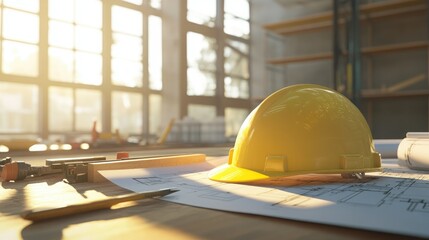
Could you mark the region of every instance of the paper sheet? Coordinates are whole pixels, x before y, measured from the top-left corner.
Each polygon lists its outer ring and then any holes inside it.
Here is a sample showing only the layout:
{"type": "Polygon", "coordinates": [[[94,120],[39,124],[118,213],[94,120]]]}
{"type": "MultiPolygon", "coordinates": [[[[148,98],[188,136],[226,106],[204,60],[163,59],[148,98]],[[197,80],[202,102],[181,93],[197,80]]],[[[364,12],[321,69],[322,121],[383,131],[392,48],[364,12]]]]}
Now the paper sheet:
{"type": "Polygon", "coordinates": [[[99,172],[105,177],[114,183],[122,187],[136,192],[166,188],[178,188],[180,191],[162,198],[163,200],[212,209],[261,215],[296,220],[327,224],[429,238],[429,173],[410,170],[397,165],[397,159],[383,160],[384,172],[368,174],[364,180],[344,179],[337,175],[304,175],[263,181],[253,185],[224,183],[208,180],[207,171],[220,164],[226,162],[228,158],[222,157],[209,162],[182,166],[145,169],[111,170],[99,172]]]}

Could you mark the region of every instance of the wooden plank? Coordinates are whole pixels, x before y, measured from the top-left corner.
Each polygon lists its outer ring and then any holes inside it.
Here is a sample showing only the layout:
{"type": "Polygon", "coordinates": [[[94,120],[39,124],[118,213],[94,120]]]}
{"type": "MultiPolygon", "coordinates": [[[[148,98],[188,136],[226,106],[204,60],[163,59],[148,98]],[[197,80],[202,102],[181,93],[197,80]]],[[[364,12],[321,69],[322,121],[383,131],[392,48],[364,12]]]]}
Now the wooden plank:
{"type": "MultiPolygon", "coordinates": [[[[360,6],[360,10],[361,14],[360,18],[362,21],[374,18],[379,18],[415,12],[424,12],[427,8],[426,2],[422,0],[398,0],[396,1],[390,1],[366,4],[360,6]]],[[[275,23],[267,24],[262,27],[267,30],[276,32],[283,35],[307,31],[317,30],[330,27],[332,26],[333,13],[330,11],[294,19],[282,21],[275,23]]],[[[344,19],[342,16],[339,24],[344,24],[344,19]]]]}
{"type": "MultiPolygon", "coordinates": [[[[297,33],[313,31],[320,30],[332,27],[332,18],[329,19],[312,23],[310,22],[306,24],[302,25],[290,26],[281,26],[280,24],[275,26],[275,29],[271,29],[271,25],[265,25],[268,26],[267,30],[270,30],[282,35],[288,35],[297,33]]],[[[371,20],[384,18],[389,17],[394,17],[398,15],[411,14],[422,14],[426,13],[427,9],[427,4],[419,4],[421,5],[412,6],[401,9],[395,9],[385,12],[374,12],[369,14],[365,14],[360,16],[360,21],[367,22],[371,20]]],[[[345,25],[345,20],[342,16],[339,20],[339,25],[345,25]]]]}
{"type": "Polygon", "coordinates": [[[421,74],[419,75],[418,75],[400,82],[395,84],[391,86],[386,89],[387,92],[395,92],[402,89],[410,86],[426,79],[426,75],[425,74],[421,74]]]}
{"type": "Polygon", "coordinates": [[[422,0],[398,0],[396,1],[388,1],[380,2],[369,4],[362,5],[360,8],[360,12],[363,14],[370,14],[370,13],[386,11],[412,6],[418,4],[423,4],[426,2],[422,0]]]}
{"type": "Polygon", "coordinates": [[[361,97],[366,98],[380,98],[401,97],[425,96],[429,96],[429,90],[410,90],[398,92],[400,90],[426,79],[426,75],[424,74],[420,74],[418,75],[410,78],[395,84],[385,89],[368,89],[362,90],[361,95],[361,97]]]}
{"type": "Polygon", "coordinates": [[[426,13],[427,9],[427,6],[425,2],[421,2],[420,4],[408,6],[401,8],[392,9],[388,11],[377,12],[373,12],[361,15],[360,18],[361,21],[368,21],[370,20],[383,18],[390,17],[397,17],[398,15],[413,14],[419,14],[426,13]]]}
{"type": "Polygon", "coordinates": [[[404,43],[399,44],[395,44],[380,46],[365,47],[360,51],[364,54],[375,54],[391,52],[396,51],[408,50],[425,48],[429,47],[429,45],[428,41],[418,41],[414,42],[404,43]]]}
{"type": "Polygon", "coordinates": [[[332,18],[332,12],[323,12],[325,13],[321,13],[305,17],[289,20],[287,20],[275,23],[269,24],[264,25],[263,27],[268,30],[276,30],[284,28],[300,26],[308,24],[312,24],[318,22],[326,21],[330,21],[332,18]]]}
{"type": "Polygon", "coordinates": [[[413,90],[397,92],[390,92],[374,89],[366,89],[361,91],[361,97],[364,98],[371,99],[375,98],[379,98],[408,97],[429,96],[429,90],[413,90]]]}
{"type": "Polygon", "coordinates": [[[153,158],[137,159],[118,161],[88,163],[88,182],[99,182],[108,181],[97,171],[104,170],[132,169],[139,168],[164,167],[171,166],[175,166],[194,163],[205,162],[206,154],[191,154],[187,155],[182,155],[159,157],[153,158]]]}
{"type": "MultiPolygon", "coordinates": [[[[297,26],[285,28],[281,28],[275,32],[279,33],[278,34],[286,35],[295,33],[306,32],[311,31],[324,29],[326,28],[330,28],[332,25],[332,20],[330,19],[329,21],[319,22],[302,26],[297,26]]],[[[342,24],[345,22],[343,21],[342,20],[340,24],[342,24]]]]}
{"type": "Polygon", "coordinates": [[[285,64],[298,62],[302,62],[319,60],[328,59],[332,58],[332,53],[328,52],[330,53],[324,53],[308,55],[292,57],[275,59],[269,60],[266,62],[269,64],[285,64]]]}

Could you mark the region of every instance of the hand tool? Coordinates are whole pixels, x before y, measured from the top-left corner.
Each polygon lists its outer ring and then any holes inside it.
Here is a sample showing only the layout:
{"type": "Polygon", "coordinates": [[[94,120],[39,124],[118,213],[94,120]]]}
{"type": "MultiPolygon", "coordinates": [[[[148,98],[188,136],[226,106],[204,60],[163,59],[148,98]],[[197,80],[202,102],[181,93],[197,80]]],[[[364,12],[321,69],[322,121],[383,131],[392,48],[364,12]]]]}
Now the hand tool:
{"type": "Polygon", "coordinates": [[[13,161],[9,156],[0,161],[0,171],[1,181],[17,181],[25,179],[28,176],[39,176],[64,172],[64,179],[69,183],[73,183],[88,182],[88,163],[99,163],[106,162],[106,163],[130,160],[141,160],[173,156],[171,155],[152,155],[136,157],[129,157],[128,153],[121,152],[117,154],[117,159],[107,160],[105,156],[82,157],[62,158],[46,159],[46,166],[31,166],[30,164],[20,161],[13,161]]]}
{"type": "Polygon", "coordinates": [[[1,177],[1,173],[5,164],[10,163],[12,162],[12,158],[10,157],[6,157],[1,160],[0,161],[0,175],[1,177]]]}
{"type": "Polygon", "coordinates": [[[68,183],[72,183],[87,182],[88,180],[88,163],[109,162],[114,162],[127,160],[132,159],[142,159],[165,156],[163,155],[154,155],[138,157],[128,158],[129,155],[124,153],[125,152],[121,152],[117,154],[117,159],[108,160],[103,156],[85,157],[61,158],[47,159],[45,163],[54,169],[61,169],[64,173],[64,177],[68,183]]]}
{"type": "Polygon", "coordinates": [[[0,161],[0,166],[4,165],[8,163],[12,162],[12,158],[10,157],[6,157],[1,160],[0,161]]]}
{"type": "Polygon", "coordinates": [[[28,176],[40,176],[50,174],[59,173],[63,171],[59,169],[52,169],[51,167],[43,166],[32,167],[31,165],[21,161],[11,161],[13,162],[6,163],[3,167],[2,171],[1,172],[1,180],[4,181],[9,181],[14,180],[12,181],[22,180],[26,178],[28,176]]]}
{"type": "Polygon", "coordinates": [[[54,169],[60,169],[64,172],[64,177],[68,183],[72,183],[87,182],[87,164],[91,162],[106,161],[106,156],[95,156],[93,157],[82,157],[64,158],[60,158],[48,159],[45,161],[46,165],[54,169]]]}
{"type": "Polygon", "coordinates": [[[149,191],[138,193],[134,193],[122,195],[114,197],[110,197],[106,199],[98,200],[59,207],[38,208],[30,210],[24,211],[21,215],[21,217],[27,220],[30,220],[34,222],[39,221],[61,217],[103,209],[107,209],[116,204],[127,201],[132,201],[149,198],[160,197],[179,191],[178,189],[162,189],[154,191],[149,191]]]}

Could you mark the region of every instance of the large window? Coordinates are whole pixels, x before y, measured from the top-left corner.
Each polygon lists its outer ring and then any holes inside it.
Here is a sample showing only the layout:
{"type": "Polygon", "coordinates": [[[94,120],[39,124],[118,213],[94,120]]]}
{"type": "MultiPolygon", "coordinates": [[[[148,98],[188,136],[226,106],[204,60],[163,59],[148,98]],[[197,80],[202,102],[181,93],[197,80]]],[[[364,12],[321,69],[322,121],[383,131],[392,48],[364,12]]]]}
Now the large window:
{"type": "Polygon", "coordinates": [[[149,60],[148,64],[149,74],[149,88],[156,90],[162,90],[162,52],[163,54],[162,47],[162,18],[155,16],[149,16],[149,25],[150,33],[148,37],[149,43],[148,41],[149,60]]]}
{"type": "Polygon", "coordinates": [[[97,121],[100,128],[102,123],[101,118],[101,92],[97,90],[79,89],[73,90],[72,88],[60,87],[49,87],[49,128],[50,132],[80,131],[84,132],[90,130],[93,121],[97,121]]]}
{"type": "Polygon", "coordinates": [[[150,124],[149,133],[152,135],[157,135],[161,134],[164,127],[164,126],[161,125],[162,121],[162,98],[160,95],[156,94],[151,94],[149,97],[149,121],[153,124],[150,124]]]}
{"type": "Polygon", "coordinates": [[[142,87],[143,83],[143,66],[142,59],[143,47],[142,43],[143,29],[143,16],[141,12],[123,7],[117,6],[112,6],[112,36],[113,38],[111,51],[112,55],[111,65],[112,69],[112,74],[111,79],[114,84],[131,87],[142,87]]]}
{"type": "Polygon", "coordinates": [[[248,109],[234,108],[229,107],[225,109],[225,120],[226,126],[225,133],[227,137],[235,137],[240,129],[241,126],[244,121],[248,115],[249,113],[248,109]]]}
{"type": "Polygon", "coordinates": [[[216,0],[187,0],[187,9],[188,11],[187,16],[187,20],[194,23],[205,25],[210,27],[214,27],[215,25],[216,11],[217,10],[216,5],[216,0]]]}
{"type": "Polygon", "coordinates": [[[216,45],[215,39],[207,37],[203,35],[192,32],[187,32],[187,57],[188,61],[187,80],[187,95],[202,95],[211,96],[215,95],[216,85],[215,70],[216,72],[216,51],[215,53],[216,45]]]}
{"type": "Polygon", "coordinates": [[[39,5],[37,0],[27,1],[28,5],[18,1],[8,0],[10,1],[3,1],[2,16],[2,72],[6,74],[34,77],[38,76],[39,72],[38,66],[39,49],[38,45],[39,41],[39,17],[37,14],[39,10],[39,5]]]}
{"type": "Polygon", "coordinates": [[[130,134],[141,134],[142,132],[143,117],[142,108],[143,100],[141,94],[135,93],[123,92],[115,91],[112,95],[112,125],[114,130],[118,129],[121,134],[129,135],[130,134]]]}
{"type": "Polygon", "coordinates": [[[177,100],[181,105],[171,113],[182,117],[189,115],[202,120],[209,120],[213,118],[226,117],[227,135],[234,135],[243,115],[250,110],[249,42],[249,4],[247,0],[188,0],[173,4],[169,1],[153,0],[116,0],[112,1],[94,0],[2,0],[0,5],[0,85],[2,92],[0,99],[2,114],[0,118],[0,135],[16,134],[35,135],[45,139],[54,136],[81,134],[89,134],[93,121],[97,121],[97,131],[114,132],[117,128],[124,137],[128,134],[145,136],[159,134],[166,125],[162,114],[168,112],[163,106],[177,100]],[[170,59],[163,46],[177,47],[181,49],[170,59]],[[181,62],[166,69],[163,63],[176,60],[181,62]],[[163,31],[163,26],[173,29],[171,37],[163,31]],[[176,6],[167,10],[162,8],[170,5],[176,6]],[[178,94],[168,95],[177,88],[178,94]],[[168,81],[162,78],[168,76],[168,81]]]}
{"type": "Polygon", "coordinates": [[[36,85],[32,84],[22,84],[16,83],[0,82],[1,95],[0,100],[0,107],[1,111],[0,118],[0,132],[15,133],[25,132],[30,133],[36,133],[38,125],[38,90],[36,85]]]}
{"type": "Polygon", "coordinates": [[[216,108],[215,106],[196,104],[190,104],[188,107],[188,113],[189,117],[190,117],[201,122],[205,122],[214,119],[216,116],[216,108]]]}
{"type": "Polygon", "coordinates": [[[97,130],[111,132],[118,129],[125,138],[127,134],[156,134],[160,126],[163,82],[162,75],[162,16],[160,0],[122,0],[113,1],[91,0],[28,0],[24,1],[4,0],[0,2],[0,68],[0,88],[3,92],[0,96],[0,135],[19,134],[34,134],[44,138],[72,133],[90,134],[92,123],[97,120],[97,130]]]}
{"type": "Polygon", "coordinates": [[[226,45],[224,49],[224,54],[225,60],[224,64],[225,76],[224,82],[225,86],[225,96],[232,98],[239,98],[248,99],[250,90],[249,87],[249,53],[248,45],[239,41],[227,40],[226,45]]]}
{"type": "Polygon", "coordinates": [[[49,0],[49,11],[48,39],[49,47],[48,51],[49,61],[49,79],[55,81],[70,82],[94,85],[102,85],[102,33],[101,29],[102,25],[102,3],[98,0],[49,0]]]}
{"type": "Polygon", "coordinates": [[[234,136],[238,131],[240,125],[249,112],[250,102],[249,46],[250,26],[249,5],[248,0],[187,0],[186,46],[187,50],[187,69],[186,73],[187,99],[188,107],[185,115],[206,121],[221,116],[225,116],[226,136],[234,136]]]}
{"type": "Polygon", "coordinates": [[[225,33],[239,37],[245,38],[249,38],[250,29],[249,18],[249,4],[247,0],[225,0],[224,5],[224,11],[225,9],[224,18],[224,29],[225,33]]]}

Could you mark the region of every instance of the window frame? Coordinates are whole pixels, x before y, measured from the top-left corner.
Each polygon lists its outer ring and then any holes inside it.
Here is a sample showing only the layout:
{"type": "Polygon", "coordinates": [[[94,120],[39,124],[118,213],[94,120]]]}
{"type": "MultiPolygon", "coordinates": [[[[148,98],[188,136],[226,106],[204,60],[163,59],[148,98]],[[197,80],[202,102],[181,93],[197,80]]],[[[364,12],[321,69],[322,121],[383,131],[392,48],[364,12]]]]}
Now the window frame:
{"type": "MultiPolygon", "coordinates": [[[[101,131],[106,132],[112,132],[111,106],[112,104],[112,92],[117,91],[136,93],[142,95],[142,119],[143,125],[140,131],[141,135],[145,136],[149,135],[150,124],[149,117],[149,95],[160,95],[162,99],[162,89],[155,90],[150,88],[149,83],[148,60],[148,46],[149,16],[155,16],[160,17],[163,26],[164,18],[162,8],[153,8],[149,0],[142,1],[142,4],[135,4],[120,0],[106,1],[100,1],[101,5],[101,18],[102,49],[101,53],[102,65],[102,81],[101,85],[93,85],[71,82],[54,81],[49,79],[49,61],[48,52],[50,47],[49,42],[49,1],[42,0],[38,0],[39,9],[37,13],[6,6],[4,3],[0,3],[0,13],[6,8],[37,15],[39,19],[39,30],[38,43],[34,44],[39,49],[37,58],[38,62],[37,68],[38,72],[37,76],[29,76],[10,74],[0,71],[0,82],[11,83],[19,83],[32,85],[36,85],[38,89],[38,123],[37,132],[22,131],[18,133],[14,132],[0,132],[0,135],[8,136],[10,135],[35,136],[48,140],[50,136],[54,136],[71,134],[90,134],[92,123],[88,123],[88,131],[78,131],[74,123],[71,131],[51,131],[49,128],[49,87],[61,87],[69,89],[74,93],[78,90],[96,90],[101,92],[101,117],[102,127],[101,131]],[[142,35],[143,47],[142,61],[143,68],[142,87],[137,87],[116,86],[111,81],[111,45],[112,41],[111,12],[114,5],[132,9],[141,12],[143,16],[143,37],[142,35]]],[[[2,43],[9,40],[0,33],[0,56],[3,55],[2,43]]],[[[73,108],[73,114],[72,121],[75,122],[75,113],[73,108]]],[[[76,102],[76,94],[73,94],[73,102],[76,102]]],[[[0,66],[3,66],[2,56],[0,58],[0,66]]],[[[22,41],[10,40],[20,43],[22,41]]],[[[4,14],[0,14],[2,19],[4,14]]],[[[72,49],[76,52],[76,48],[72,49]]]]}
{"type": "MultiPolygon", "coordinates": [[[[183,42],[182,46],[185,60],[182,61],[181,70],[181,94],[182,102],[180,112],[182,118],[188,115],[188,106],[193,104],[215,106],[216,108],[217,116],[225,116],[225,109],[229,107],[246,109],[250,111],[251,107],[251,81],[250,76],[246,79],[249,83],[249,89],[248,98],[231,98],[225,96],[225,86],[224,81],[226,76],[235,77],[225,73],[224,65],[225,59],[224,54],[224,50],[227,45],[227,40],[240,42],[248,45],[250,51],[250,38],[242,38],[224,33],[224,0],[216,0],[217,9],[216,12],[215,26],[211,27],[194,23],[187,20],[187,6],[182,8],[183,14],[181,14],[183,23],[182,38],[183,42]],[[187,36],[188,32],[194,32],[215,39],[217,44],[216,55],[216,69],[215,73],[216,83],[216,91],[214,96],[191,96],[187,94],[187,69],[188,69],[186,52],[187,54],[187,36]]],[[[251,57],[249,52],[247,55],[249,64],[248,65],[250,74],[250,65],[251,57]]],[[[251,21],[251,17],[249,13],[249,26],[251,21]]],[[[249,10],[250,12],[251,4],[249,1],[249,10]]]]}

